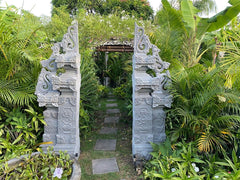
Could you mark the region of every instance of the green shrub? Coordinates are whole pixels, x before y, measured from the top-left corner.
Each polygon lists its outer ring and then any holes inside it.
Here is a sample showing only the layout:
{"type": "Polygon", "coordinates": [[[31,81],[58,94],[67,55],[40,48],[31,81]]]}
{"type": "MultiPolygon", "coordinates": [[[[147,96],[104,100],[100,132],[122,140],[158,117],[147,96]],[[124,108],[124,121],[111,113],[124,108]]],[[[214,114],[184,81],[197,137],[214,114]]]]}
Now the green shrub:
{"type": "Polygon", "coordinates": [[[102,85],[99,85],[98,88],[98,92],[100,95],[100,97],[107,97],[107,96],[110,91],[111,90],[107,87],[102,85]]]}
{"type": "Polygon", "coordinates": [[[127,82],[120,85],[120,86],[113,89],[113,94],[117,97],[122,98],[120,99],[131,100],[132,98],[132,82],[133,81],[129,80],[127,82]]]}
{"type": "Polygon", "coordinates": [[[239,105],[240,101],[239,96],[239,92],[227,89],[224,86],[224,77],[220,67],[209,69],[200,64],[188,68],[181,66],[181,70],[176,68],[175,72],[172,75],[172,82],[171,91],[173,95],[173,104],[169,114],[171,117],[167,117],[167,124],[172,124],[172,129],[169,129],[172,135],[172,140],[175,141],[182,138],[188,141],[193,141],[197,142],[199,151],[206,152],[214,152],[218,151],[220,152],[233,145],[234,134],[235,130],[239,125],[240,119],[239,115],[240,111],[239,105]]]}
{"type": "Polygon", "coordinates": [[[206,154],[199,153],[195,147],[197,145],[194,143],[188,143],[184,142],[171,145],[171,144],[168,138],[165,143],[158,144],[152,144],[153,148],[153,152],[151,153],[152,159],[147,162],[143,174],[146,179],[172,179],[176,180],[189,179],[203,180],[218,179],[227,179],[236,180],[240,178],[240,159],[237,155],[237,148],[233,149],[231,156],[227,156],[226,152],[222,153],[225,155],[222,157],[217,154],[206,154]]]}
{"type": "Polygon", "coordinates": [[[205,162],[201,160],[196,151],[192,143],[187,144],[185,143],[179,143],[175,145],[174,149],[172,149],[170,140],[168,138],[165,142],[159,145],[155,144],[152,144],[153,147],[152,158],[146,165],[146,169],[144,172],[144,177],[150,179],[189,179],[187,178],[196,179],[201,179],[205,176],[202,172],[203,170],[201,167],[205,162]],[[178,177],[180,178],[175,178],[178,177]]]}
{"type": "Polygon", "coordinates": [[[45,124],[42,114],[38,114],[32,107],[28,107],[30,108],[24,110],[24,111],[19,108],[15,108],[11,111],[4,114],[6,115],[2,115],[0,122],[0,161],[3,159],[7,159],[12,158],[16,156],[21,155],[27,152],[37,144],[41,139],[43,131],[43,124],[45,124]]]}
{"type": "Polygon", "coordinates": [[[81,100],[80,107],[80,123],[81,135],[85,137],[92,129],[94,125],[95,121],[94,113],[98,107],[97,103],[100,96],[99,86],[99,82],[97,77],[96,74],[96,65],[91,55],[92,55],[92,50],[88,49],[84,49],[86,50],[82,50],[81,54],[82,58],[81,63],[81,79],[80,100],[81,100]]]}
{"type": "Polygon", "coordinates": [[[68,179],[70,176],[72,172],[72,162],[69,155],[65,153],[61,152],[57,154],[51,150],[53,149],[48,148],[48,152],[46,153],[41,152],[41,153],[33,156],[29,156],[24,159],[23,160],[17,167],[9,167],[6,163],[0,167],[0,179],[46,179],[44,180],[53,179],[68,179]],[[56,175],[57,170],[59,170],[58,174],[60,178],[54,177],[54,175],[56,175]]]}

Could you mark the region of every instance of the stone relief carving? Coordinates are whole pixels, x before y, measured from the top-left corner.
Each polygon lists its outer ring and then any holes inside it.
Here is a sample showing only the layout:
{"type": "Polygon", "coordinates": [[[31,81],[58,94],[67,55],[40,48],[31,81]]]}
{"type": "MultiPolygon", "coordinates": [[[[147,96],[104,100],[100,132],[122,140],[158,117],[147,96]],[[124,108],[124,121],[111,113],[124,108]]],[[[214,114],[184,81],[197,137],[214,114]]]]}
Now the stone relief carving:
{"type": "Polygon", "coordinates": [[[159,51],[158,47],[150,43],[148,36],[144,34],[144,29],[136,24],[135,25],[134,51],[133,60],[133,75],[132,77],[133,85],[133,135],[132,146],[133,156],[148,159],[152,150],[151,146],[149,142],[153,142],[158,143],[164,141],[166,137],[165,132],[165,113],[163,109],[165,107],[171,108],[172,98],[166,89],[166,86],[169,81],[170,74],[168,70],[170,63],[162,61],[159,55],[160,49],[159,51]],[[155,77],[147,73],[148,68],[154,71],[156,75],[155,77]]]}
{"type": "MultiPolygon", "coordinates": [[[[55,151],[63,151],[67,150],[69,154],[73,157],[79,156],[80,154],[79,122],[79,110],[80,88],[81,83],[80,70],[80,58],[78,40],[78,22],[73,22],[72,26],[69,27],[67,32],[64,36],[61,42],[55,43],[52,49],[52,54],[50,58],[41,62],[42,68],[37,84],[35,93],[38,98],[39,106],[46,106],[47,110],[44,111],[44,118],[47,123],[47,127],[45,125],[43,138],[44,142],[51,141],[55,151]],[[57,68],[65,68],[65,73],[57,74],[57,68]]],[[[46,151],[46,145],[42,149],[46,151]]]]}

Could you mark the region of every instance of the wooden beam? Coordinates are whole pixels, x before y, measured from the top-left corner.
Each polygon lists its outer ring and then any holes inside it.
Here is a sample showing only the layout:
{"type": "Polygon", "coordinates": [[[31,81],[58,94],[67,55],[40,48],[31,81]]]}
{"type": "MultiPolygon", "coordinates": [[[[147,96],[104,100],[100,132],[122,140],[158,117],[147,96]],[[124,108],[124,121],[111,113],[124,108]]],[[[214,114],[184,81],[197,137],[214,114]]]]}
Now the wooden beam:
{"type": "Polygon", "coordinates": [[[101,45],[103,46],[96,47],[96,51],[107,52],[133,52],[134,50],[134,48],[130,46],[124,45],[101,45]]]}

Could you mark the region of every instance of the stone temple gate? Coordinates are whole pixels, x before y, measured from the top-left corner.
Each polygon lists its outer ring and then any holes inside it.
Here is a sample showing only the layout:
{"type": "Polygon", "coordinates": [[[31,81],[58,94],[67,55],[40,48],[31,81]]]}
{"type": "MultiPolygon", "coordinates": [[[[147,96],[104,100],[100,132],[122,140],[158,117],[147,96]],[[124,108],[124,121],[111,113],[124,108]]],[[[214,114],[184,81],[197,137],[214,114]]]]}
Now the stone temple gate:
{"type": "Polygon", "coordinates": [[[162,61],[159,55],[159,50],[156,46],[151,44],[147,35],[144,34],[144,29],[136,24],[135,25],[134,51],[133,60],[133,72],[132,76],[133,88],[133,93],[132,97],[133,103],[133,120],[132,151],[133,155],[137,157],[137,159],[149,159],[152,148],[149,142],[158,143],[165,141],[166,137],[165,132],[165,113],[163,109],[165,107],[171,107],[172,99],[167,90],[165,89],[168,82],[169,76],[169,71],[167,70],[170,64],[170,63],[162,61]],[[149,69],[153,71],[155,75],[151,76],[147,71],[149,69]]]}
{"type": "MultiPolygon", "coordinates": [[[[79,107],[81,79],[80,72],[80,60],[78,36],[78,25],[75,21],[68,29],[68,31],[64,36],[62,41],[54,44],[52,48],[53,52],[50,58],[41,62],[43,68],[40,73],[35,93],[38,98],[39,106],[45,106],[44,117],[47,124],[44,128],[43,142],[53,142],[49,145],[42,145],[44,152],[48,146],[53,146],[55,152],[66,150],[72,157],[78,157],[80,153],[79,122],[79,107]]],[[[165,88],[169,75],[168,68],[170,64],[162,61],[159,55],[159,49],[150,43],[148,36],[144,34],[144,29],[135,24],[134,52],[133,59],[133,72],[132,76],[133,84],[133,123],[132,150],[133,156],[148,159],[152,150],[150,142],[159,143],[164,141],[166,137],[165,132],[165,116],[164,107],[171,107],[172,99],[165,88]],[[153,71],[155,75],[151,76],[147,71],[149,69],[153,71]]]]}
{"type": "MultiPolygon", "coordinates": [[[[35,93],[38,97],[39,106],[44,106],[47,108],[44,112],[44,119],[47,124],[44,128],[43,142],[51,142],[54,144],[51,144],[56,152],[61,151],[67,151],[71,157],[78,157],[80,154],[79,122],[79,111],[80,89],[81,80],[80,73],[80,60],[78,36],[78,23],[74,21],[73,25],[68,28],[68,33],[64,35],[62,42],[57,43],[56,42],[52,48],[53,52],[51,56],[48,60],[40,61],[43,67],[40,73],[35,93]],[[58,73],[60,69],[61,70],[66,71],[62,73],[58,73]]],[[[46,151],[47,145],[43,145],[43,150],[46,151]]]]}

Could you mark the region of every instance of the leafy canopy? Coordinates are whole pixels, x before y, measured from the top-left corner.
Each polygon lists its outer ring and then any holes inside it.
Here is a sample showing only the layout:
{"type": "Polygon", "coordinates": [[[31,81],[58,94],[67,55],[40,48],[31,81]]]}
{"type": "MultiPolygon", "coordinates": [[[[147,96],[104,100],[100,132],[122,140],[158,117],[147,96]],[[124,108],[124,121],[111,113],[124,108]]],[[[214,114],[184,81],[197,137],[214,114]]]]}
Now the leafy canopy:
{"type": "Polygon", "coordinates": [[[153,10],[150,6],[148,1],[146,0],[94,0],[52,0],[52,3],[54,7],[66,6],[69,12],[69,13],[76,14],[76,11],[80,8],[86,9],[88,13],[94,13],[92,14],[98,13],[102,15],[117,14],[121,14],[121,12],[124,12],[129,15],[132,16],[146,20],[147,19],[152,19],[153,17],[153,10]]]}

